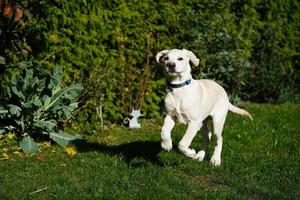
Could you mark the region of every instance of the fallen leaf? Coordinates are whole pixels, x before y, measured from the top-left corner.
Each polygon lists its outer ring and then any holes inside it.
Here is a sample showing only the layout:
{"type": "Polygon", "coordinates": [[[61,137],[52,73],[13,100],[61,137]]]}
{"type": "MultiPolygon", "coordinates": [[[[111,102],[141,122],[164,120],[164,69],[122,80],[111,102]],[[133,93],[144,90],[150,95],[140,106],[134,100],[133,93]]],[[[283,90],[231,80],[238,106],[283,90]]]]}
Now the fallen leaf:
{"type": "Polygon", "coordinates": [[[40,147],[47,148],[51,146],[51,142],[46,141],[48,142],[44,142],[40,145],[42,146],[40,147]]]}
{"type": "Polygon", "coordinates": [[[65,150],[67,154],[69,157],[73,157],[77,152],[75,148],[73,147],[66,147],[65,150]]]}
{"type": "Polygon", "coordinates": [[[14,151],[13,154],[20,156],[18,157],[23,157],[23,153],[19,151],[14,151]]]}
{"type": "Polygon", "coordinates": [[[9,158],[8,154],[6,153],[2,153],[2,158],[0,160],[8,160],[9,158]]]}
{"type": "Polygon", "coordinates": [[[41,154],[37,156],[37,158],[40,162],[41,161],[45,160],[45,155],[43,154],[41,154]]]}

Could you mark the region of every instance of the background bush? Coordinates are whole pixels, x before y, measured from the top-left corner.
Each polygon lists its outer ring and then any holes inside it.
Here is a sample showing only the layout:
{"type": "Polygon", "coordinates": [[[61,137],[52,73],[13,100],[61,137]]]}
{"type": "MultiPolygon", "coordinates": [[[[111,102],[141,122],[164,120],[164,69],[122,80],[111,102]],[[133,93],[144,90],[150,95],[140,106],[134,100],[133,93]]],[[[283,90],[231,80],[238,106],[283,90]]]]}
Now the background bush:
{"type": "MultiPolygon", "coordinates": [[[[57,65],[64,66],[64,83],[82,82],[86,90],[81,97],[78,121],[98,121],[99,112],[103,122],[120,122],[132,109],[139,106],[144,90],[145,94],[142,105],[142,112],[149,118],[155,118],[160,116],[162,112],[162,100],[165,84],[162,67],[156,64],[154,58],[157,52],[163,49],[178,48],[185,48],[193,51],[201,60],[200,67],[193,68],[194,77],[214,79],[221,83],[232,97],[257,102],[278,102],[299,100],[299,43],[300,17],[299,2],[290,0],[254,0],[240,1],[236,0],[224,1],[213,0],[157,1],[119,0],[87,1],[77,0],[72,1],[58,0],[54,1],[31,1],[27,4],[18,1],[30,15],[24,15],[23,19],[26,24],[26,28],[18,29],[22,34],[19,43],[26,41],[30,49],[30,54],[22,59],[27,59],[31,58],[43,68],[50,69],[57,65]]],[[[3,50],[2,55],[12,67],[18,60],[8,59],[9,55],[3,50]]],[[[17,49],[6,47],[15,54],[24,47],[17,49]]],[[[5,76],[8,69],[0,75],[5,76]]],[[[5,29],[2,22],[1,29],[5,29]]],[[[3,80],[2,86],[6,84],[3,80]]]]}

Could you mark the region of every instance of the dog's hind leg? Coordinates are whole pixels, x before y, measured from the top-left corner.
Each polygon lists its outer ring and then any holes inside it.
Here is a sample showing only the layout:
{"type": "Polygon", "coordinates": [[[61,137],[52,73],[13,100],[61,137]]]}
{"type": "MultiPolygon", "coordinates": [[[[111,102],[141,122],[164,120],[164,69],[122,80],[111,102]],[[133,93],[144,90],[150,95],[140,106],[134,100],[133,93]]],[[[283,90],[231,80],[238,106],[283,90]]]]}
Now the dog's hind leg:
{"type": "Polygon", "coordinates": [[[179,143],[178,149],[186,156],[189,157],[194,158],[196,154],[196,152],[194,149],[190,149],[189,147],[198,130],[202,127],[202,122],[198,122],[197,121],[193,122],[190,122],[188,125],[188,127],[185,134],[179,143]]]}
{"type": "Polygon", "coordinates": [[[208,149],[208,145],[210,141],[212,134],[207,127],[207,120],[205,120],[203,124],[203,126],[201,130],[202,136],[203,134],[203,138],[202,145],[200,151],[196,154],[195,159],[200,160],[198,161],[203,161],[204,158],[207,150],[208,149]]]}
{"type": "Polygon", "coordinates": [[[214,166],[219,166],[221,163],[221,155],[223,139],[222,137],[222,133],[225,121],[227,112],[225,114],[221,115],[213,116],[213,121],[214,133],[216,137],[216,145],[214,151],[214,152],[210,161],[214,166]]]}
{"type": "Polygon", "coordinates": [[[164,150],[170,151],[172,148],[171,131],[173,128],[175,124],[175,122],[173,118],[169,115],[168,114],[165,118],[163,128],[162,126],[161,135],[162,142],[161,140],[161,145],[164,150]]]}

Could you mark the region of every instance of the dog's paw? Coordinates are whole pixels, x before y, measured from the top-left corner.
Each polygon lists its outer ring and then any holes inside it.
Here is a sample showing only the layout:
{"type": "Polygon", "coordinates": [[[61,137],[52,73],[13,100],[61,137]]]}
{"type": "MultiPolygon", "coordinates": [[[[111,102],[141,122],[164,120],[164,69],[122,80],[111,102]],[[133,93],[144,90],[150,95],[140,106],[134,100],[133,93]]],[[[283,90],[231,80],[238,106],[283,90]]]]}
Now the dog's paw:
{"type": "Polygon", "coordinates": [[[169,151],[172,149],[172,140],[164,140],[161,142],[161,146],[164,150],[169,151]]]}
{"type": "Polygon", "coordinates": [[[221,164],[221,159],[220,158],[216,158],[213,156],[210,161],[214,166],[220,166],[221,164]]]}
{"type": "Polygon", "coordinates": [[[187,157],[194,158],[196,155],[196,151],[193,149],[183,147],[179,145],[179,150],[187,157]]]}
{"type": "Polygon", "coordinates": [[[202,150],[200,151],[195,155],[194,159],[201,161],[203,161],[203,160],[205,156],[205,152],[206,151],[202,150]]]}
{"type": "Polygon", "coordinates": [[[186,157],[194,158],[196,155],[196,151],[193,149],[189,149],[189,148],[185,150],[183,151],[185,152],[183,152],[186,157]]]}

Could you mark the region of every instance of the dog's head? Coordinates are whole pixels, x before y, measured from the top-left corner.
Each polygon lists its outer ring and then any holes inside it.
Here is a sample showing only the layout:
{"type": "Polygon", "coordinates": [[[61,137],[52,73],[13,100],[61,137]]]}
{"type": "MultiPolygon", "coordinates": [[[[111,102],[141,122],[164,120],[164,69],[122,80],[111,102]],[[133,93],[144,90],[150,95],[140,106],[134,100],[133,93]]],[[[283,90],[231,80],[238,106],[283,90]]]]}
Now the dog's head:
{"type": "Polygon", "coordinates": [[[181,74],[186,72],[190,72],[190,68],[189,61],[190,61],[196,66],[200,65],[199,64],[199,60],[194,54],[194,53],[185,49],[180,50],[178,49],[174,49],[170,50],[165,50],[161,51],[156,55],[156,59],[158,63],[164,64],[167,73],[172,76],[177,76],[181,74]]]}

